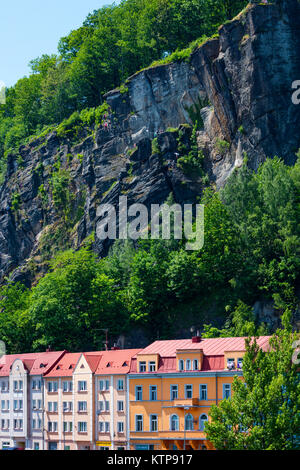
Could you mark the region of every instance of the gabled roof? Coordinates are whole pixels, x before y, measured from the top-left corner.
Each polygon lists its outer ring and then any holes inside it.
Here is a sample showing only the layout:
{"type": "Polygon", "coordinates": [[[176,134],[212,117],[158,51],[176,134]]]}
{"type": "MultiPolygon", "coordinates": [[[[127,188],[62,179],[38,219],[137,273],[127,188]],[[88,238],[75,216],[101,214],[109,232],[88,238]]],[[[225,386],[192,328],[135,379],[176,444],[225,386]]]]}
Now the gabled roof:
{"type": "Polygon", "coordinates": [[[50,351],[52,352],[33,353],[10,355],[6,355],[1,358],[0,367],[0,377],[9,376],[11,369],[11,367],[15,360],[20,359],[23,363],[30,375],[45,375],[65,353],[65,351],[56,352],[50,351]]]}
{"type": "Polygon", "coordinates": [[[72,376],[75,367],[81,354],[82,353],[66,353],[57,363],[52,369],[52,370],[45,374],[45,378],[58,377],[67,377],[72,376]]]}
{"type": "Polygon", "coordinates": [[[95,372],[99,363],[101,359],[101,354],[100,352],[96,352],[94,353],[84,353],[84,356],[90,368],[92,373],[96,373],[95,372]]]}
{"type": "Polygon", "coordinates": [[[131,358],[141,351],[140,349],[125,349],[123,350],[110,350],[101,352],[101,357],[97,368],[95,374],[98,375],[127,374],[129,372],[131,365],[131,358]]]}

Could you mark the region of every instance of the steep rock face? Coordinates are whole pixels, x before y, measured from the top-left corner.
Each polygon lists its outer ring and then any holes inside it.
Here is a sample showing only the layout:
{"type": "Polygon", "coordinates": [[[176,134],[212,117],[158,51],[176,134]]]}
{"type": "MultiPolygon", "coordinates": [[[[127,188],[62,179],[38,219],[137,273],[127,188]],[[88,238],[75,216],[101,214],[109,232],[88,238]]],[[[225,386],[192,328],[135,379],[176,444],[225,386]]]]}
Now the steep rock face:
{"type": "MultiPolygon", "coordinates": [[[[251,5],[238,17],[220,28],[218,37],[208,41],[195,51],[188,62],[179,62],[148,68],[130,77],[126,83],[128,91],[113,90],[105,96],[111,110],[109,128],[100,127],[91,135],[84,131],[76,144],[66,137],[59,138],[56,131],[19,148],[19,155],[9,155],[6,179],[0,190],[0,275],[2,279],[10,274],[14,280],[22,280],[30,283],[36,276],[36,268],[42,273],[47,270],[47,261],[52,255],[52,248],[78,247],[93,234],[101,221],[97,216],[97,207],[103,203],[111,203],[117,208],[120,195],[127,195],[129,205],[138,202],[147,205],[163,203],[171,192],[178,203],[195,203],[205,184],[198,174],[185,174],[176,163],[179,137],[189,151],[191,131],[192,116],[203,122],[203,129],[198,132],[198,145],[205,155],[204,166],[210,180],[218,187],[222,186],[235,168],[241,165],[246,153],[250,167],[256,169],[267,157],[280,156],[290,165],[295,162],[295,153],[300,146],[300,106],[292,103],[292,83],[300,78],[300,3],[296,0],[290,0],[283,4],[251,5]],[[53,177],[56,171],[60,174],[66,191],[64,208],[55,201],[53,177]]],[[[92,244],[99,255],[105,255],[109,246],[96,238],[92,244]]]]}

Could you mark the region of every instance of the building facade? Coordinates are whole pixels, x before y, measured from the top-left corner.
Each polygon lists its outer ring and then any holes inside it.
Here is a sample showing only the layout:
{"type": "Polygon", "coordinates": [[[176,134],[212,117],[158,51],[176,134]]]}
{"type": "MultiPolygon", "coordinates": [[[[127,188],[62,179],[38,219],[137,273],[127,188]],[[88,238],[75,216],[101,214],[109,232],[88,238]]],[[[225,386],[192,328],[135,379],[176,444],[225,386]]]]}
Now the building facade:
{"type": "MultiPolygon", "coordinates": [[[[0,449],[11,447],[38,450],[203,450],[213,448],[204,431],[211,406],[231,396],[234,376],[243,377],[243,357],[245,353],[245,338],[218,338],[202,339],[199,335],[191,339],[163,341],[156,341],[144,349],[112,350],[85,353],[51,352],[5,356],[0,359],[0,449]]],[[[257,343],[264,351],[268,351],[269,337],[259,337],[257,343]]]]}
{"type": "MultiPolygon", "coordinates": [[[[211,444],[206,438],[204,431],[205,423],[208,419],[209,411],[212,404],[217,404],[222,400],[231,396],[232,383],[235,376],[242,376],[242,362],[245,351],[245,338],[230,338],[202,339],[198,336],[189,340],[157,341],[138,353],[133,360],[129,378],[130,434],[130,449],[135,450],[209,450],[213,448],[211,444]]],[[[261,337],[258,341],[260,347],[266,350],[269,337],[261,337]]]]}
{"type": "Polygon", "coordinates": [[[0,448],[15,447],[26,449],[39,450],[44,448],[45,439],[44,438],[44,375],[54,367],[57,362],[66,352],[49,352],[32,354],[14,355],[6,355],[1,358],[0,369],[0,448]]]}

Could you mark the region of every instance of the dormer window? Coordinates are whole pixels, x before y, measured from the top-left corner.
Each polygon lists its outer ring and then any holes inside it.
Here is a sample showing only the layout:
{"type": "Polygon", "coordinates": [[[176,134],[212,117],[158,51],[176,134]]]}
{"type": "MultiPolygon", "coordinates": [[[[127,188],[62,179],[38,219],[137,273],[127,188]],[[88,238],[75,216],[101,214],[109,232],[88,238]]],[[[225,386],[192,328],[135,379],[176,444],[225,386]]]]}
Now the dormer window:
{"type": "Polygon", "coordinates": [[[199,369],[199,365],[197,364],[199,364],[197,359],[196,358],[193,362],[193,370],[198,370],[199,369]]]}
{"type": "Polygon", "coordinates": [[[228,358],[227,361],[227,368],[228,370],[232,370],[235,369],[235,360],[232,358],[228,358]]]}
{"type": "Polygon", "coordinates": [[[179,362],[179,371],[184,371],[184,360],[180,359],[179,362]]]}
{"type": "Polygon", "coordinates": [[[192,360],[188,359],[186,361],[186,369],[187,371],[191,370],[191,361],[192,360]]]}
{"type": "Polygon", "coordinates": [[[238,358],[237,364],[237,368],[241,370],[243,366],[243,358],[238,358]]]}
{"type": "Polygon", "coordinates": [[[149,364],[149,372],[155,372],[156,367],[155,367],[156,365],[154,361],[150,361],[149,364]]]}
{"type": "Polygon", "coordinates": [[[146,372],[146,363],[145,361],[141,361],[139,364],[139,372],[146,372]]]}

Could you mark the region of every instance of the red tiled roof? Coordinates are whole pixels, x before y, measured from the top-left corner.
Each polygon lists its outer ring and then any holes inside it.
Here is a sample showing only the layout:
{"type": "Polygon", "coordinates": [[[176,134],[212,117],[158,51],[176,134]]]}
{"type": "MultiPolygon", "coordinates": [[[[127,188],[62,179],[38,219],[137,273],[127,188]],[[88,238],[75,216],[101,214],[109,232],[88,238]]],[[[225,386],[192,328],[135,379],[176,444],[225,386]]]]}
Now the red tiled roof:
{"type": "MultiPolygon", "coordinates": [[[[201,340],[200,343],[193,343],[191,339],[176,340],[156,341],[141,351],[140,354],[154,354],[158,353],[161,357],[176,357],[176,351],[181,349],[194,350],[202,349],[205,356],[211,356],[224,355],[224,352],[229,351],[245,351],[245,341],[246,337],[230,337],[228,338],[206,338],[201,340]]],[[[269,336],[260,336],[257,341],[258,345],[264,350],[268,349],[269,336]]]]}
{"type": "Polygon", "coordinates": [[[11,367],[16,359],[20,359],[24,364],[30,375],[45,375],[66,351],[55,352],[51,351],[52,352],[34,353],[21,354],[11,355],[6,355],[1,358],[0,365],[0,376],[9,376],[11,367]]]}
{"type": "Polygon", "coordinates": [[[58,362],[52,369],[49,373],[46,374],[46,378],[57,377],[67,377],[72,376],[73,372],[78,360],[81,355],[81,353],[66,353],[58,362]]]}
{"type": "MultiPolygon", "coordinates": [[[[160,357],[157,371],[152,373],[171,373],[177,371],[176,358],[176,350],[189,350],[193,351],[198,350],[203,350],[203,360],[201,372],[206,371],[217,371],[224,370],[224,353],[228,351],[232,352],[237,351],[245,351],[245,341],[246,337],[232,337],[230,338],[211,338],[203,339],[198,343],[193,343],[191,339],[177,340],[157,341],[140,351],[139,355],[150,354],[159,354],[160,357]]],[[[270,336],[262,336],[257,339],[257,342],[260,348],[265,351],[268,350],[270,336]]],[[[137,373],[137,356],[132,359],[130,373],[137,373]]],[[[191,373],[195,373],[195,371],[191,371],[191,373]]]]}
{"type": "Polygon", "coordinates": [[[101,353],[97,352],[99,353],[84,353],[84,357],[85,357],[90,368],[93,374],[95,372],[100,361],[102,356],[101,353]]]}
{"type": "Polygon", "coordinates": [[[101,357],[98,366],[96,370],[96,375],[126,374],[129,372],[131,364],[131,358],[141,351],[140,349],[126,349],[124,350],[110,350],[101,352],[101,357]]]}

